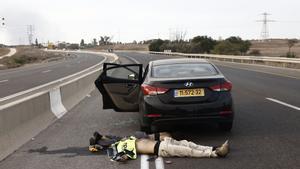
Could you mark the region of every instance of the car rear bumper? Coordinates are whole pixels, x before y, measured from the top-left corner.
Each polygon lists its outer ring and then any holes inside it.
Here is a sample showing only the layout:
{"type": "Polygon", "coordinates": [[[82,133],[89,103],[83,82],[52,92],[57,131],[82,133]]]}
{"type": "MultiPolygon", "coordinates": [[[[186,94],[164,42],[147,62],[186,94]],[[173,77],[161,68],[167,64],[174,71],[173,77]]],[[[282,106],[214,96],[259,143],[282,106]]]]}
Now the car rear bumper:
{"type": "Polygon", "coordinates": [[[188,124],[209,123],[232,122],[234,117],[234,113],[233,102],[231,97],[220,97],[217,101],[209,103],[195,104],[174,105],[168,104],[163,104],[159,99],[155,98],[145,98],[144,107],[144,112],[142,112],[142,125],[147,126],[165,126],[179,125],[177,124],[184,125],[188,124]]]}
{"type": "Polygon", "coordinates": [[[233,115],[229,115],[231,116],[212,116],[194,117],[174,117],[170,118],[159,117],[153,118],[145,117],[145,121],[152,126],[160,127],[163,126],[185,125],[193,125],[207,123],[228,123],[233,122],[233,115]]]}

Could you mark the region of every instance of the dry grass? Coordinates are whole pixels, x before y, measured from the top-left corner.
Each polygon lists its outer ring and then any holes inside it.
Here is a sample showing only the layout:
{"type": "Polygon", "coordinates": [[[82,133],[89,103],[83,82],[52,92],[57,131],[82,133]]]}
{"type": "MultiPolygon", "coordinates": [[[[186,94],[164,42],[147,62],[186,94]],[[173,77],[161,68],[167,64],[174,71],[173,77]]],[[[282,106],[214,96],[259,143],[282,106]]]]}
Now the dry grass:
{"type": "Polygon", "coordinates": [[[7,48],[1,48],[0,46],[0,56],[2,56],[8,54],[10,50],[7,48]]]}
{"type": "Polygon", "coordinates": [[[10,57],[6,57],[2,59],[0,59],[0,70],[2,69],[6,69],[19,67],[24,65],[26,64],[39,63],[48,61],[52,60],[56,60],[63,59],[65,56],[65,54],[61,53],[46,52],[42,50],[34,48],[28,47],[23,47],[21,48],[17,48],[17,53],[14,55],[10,57]]]}
{"type": "MultiPolygon", "coordinates": [[[[285,57],[288,51],[288,46],[287,44],[288,40],[286,39],[272,39],[264,42],[260,41],[251,41],[252,45],[250,51],[255,49],[260,51],[261,55],[266,56],[272,56],[281,57],[285,57]]],[[[296,57],[300,57],[300,44],[299,41],[296,45],[291,48],[291,52],[294,52],[296,55],[296,57]]]]}

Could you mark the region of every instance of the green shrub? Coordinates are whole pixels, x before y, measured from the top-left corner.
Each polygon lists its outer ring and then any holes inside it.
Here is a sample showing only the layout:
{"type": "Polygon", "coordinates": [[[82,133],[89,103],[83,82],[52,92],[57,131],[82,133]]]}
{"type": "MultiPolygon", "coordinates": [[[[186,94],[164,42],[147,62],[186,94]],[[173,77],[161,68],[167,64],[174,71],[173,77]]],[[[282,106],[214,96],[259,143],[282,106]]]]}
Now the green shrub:
{"type": "Polygon", "coordinates": [[[161,51],[161,47],[164,43],[164,41],[160,39],[155,39],[157,40],[153,40],[150,44],[149,47],[149,51],[161,51]]]}
{"type": "Polygon", "coordinates": [[[225,40],[226,41],[222,41],[217,44],[214,48],[213,53],[218,54],[233,55],[237,55],[239,54],[238,47],[238,46],[230,42],[225,40]]]}
{"type": "Polygon", "coordinates": [[[289,58],[296,58],[296,54],[293,52],[287,52],[286,57],[289,58]]]}
{"type": "Polygon", "coordinates": [[[256,56],[260,56],[261,55],[260,50],[256,49],[254,49],[250,51],[249,54],[250,55],[256,56]]]}
{"type": "Polygon", "coordinates": [[[191,53],[210,53],[212,49],[214,49],[215,44],[216,46],[216,41],[211,38],[212,37],[202,36],[198,36],[194,37],[191,41],[191,53]]]}

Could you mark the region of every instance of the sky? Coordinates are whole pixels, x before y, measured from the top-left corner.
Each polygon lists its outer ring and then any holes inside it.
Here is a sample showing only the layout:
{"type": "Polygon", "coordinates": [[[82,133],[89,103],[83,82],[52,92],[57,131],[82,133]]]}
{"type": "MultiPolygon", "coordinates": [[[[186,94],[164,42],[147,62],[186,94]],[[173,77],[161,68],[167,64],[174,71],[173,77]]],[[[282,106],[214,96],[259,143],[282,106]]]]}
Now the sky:
{"type": "Polygon", "coordinates": [[[244,39],[259,39],[262,28],[262,23],[256,20],[262,20],[262,13],[266,12],[271,14],[268,18],[275,21],[268,24],[270,36],[270,38],[300,38],[300,0],[205,0],[1,0],[0,7],[0,17],[5,17],[5,26],[0,26],[0,42],[11,45],[22,44],[28,44],[27,25],[34,25],[34,39],[37,38],[41,42],[51,42],[64,41],[74,43],[79,43],[82,38],[87,44],[94,38],[98,39],[102,36],[113,36],[112,41],[132,42],[133,40],[139,41],[156,38],[171,39],[176,32],[186,33],[185,39],[188,39],[198,35],[205,35],[210,36],[216,39],[220,38],[224,39],[231,36],[239,36],[244,39]]]}

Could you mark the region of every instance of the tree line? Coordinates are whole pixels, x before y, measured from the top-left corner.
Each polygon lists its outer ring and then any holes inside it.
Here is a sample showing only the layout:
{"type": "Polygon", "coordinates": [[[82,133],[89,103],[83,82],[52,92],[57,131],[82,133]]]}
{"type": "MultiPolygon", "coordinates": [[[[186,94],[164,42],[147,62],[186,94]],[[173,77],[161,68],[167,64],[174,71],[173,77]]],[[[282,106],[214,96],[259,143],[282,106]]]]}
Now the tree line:
{"type": "Polygon", "coordinates": [[[243,40],[239,37],[232,36],[224,40],[215,40],[210,37],[206,36],[197,36],[189,40],[177,40],[173,41],[158,39],[152,40],[149,46],[149,50],[152,51],[158,51],[162,52],[165,50],[171,50],[172,52],[191,53],[205,53],[209,54],[211,53],[216,54],[237,55],[245,55],[248,51],[249,50],[251,45],[250,41],[246,40],[243,40]]]}
{"type": "Polygon", "coordinates": [[[98,40],[95,38],[89,43],[86,44],[84,40],[85,39],[81,39],[80,43],[80,47],[93,47],[105,45],[111,45],[112,43],[111,41],[113,37],[107,36],[100,36],[99,40],[98,40]]]}

